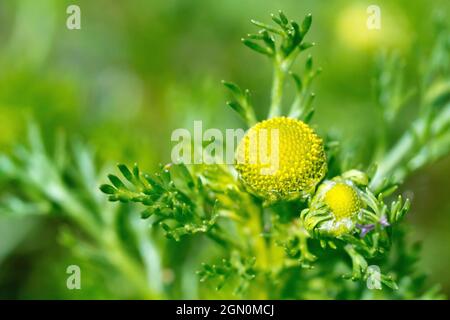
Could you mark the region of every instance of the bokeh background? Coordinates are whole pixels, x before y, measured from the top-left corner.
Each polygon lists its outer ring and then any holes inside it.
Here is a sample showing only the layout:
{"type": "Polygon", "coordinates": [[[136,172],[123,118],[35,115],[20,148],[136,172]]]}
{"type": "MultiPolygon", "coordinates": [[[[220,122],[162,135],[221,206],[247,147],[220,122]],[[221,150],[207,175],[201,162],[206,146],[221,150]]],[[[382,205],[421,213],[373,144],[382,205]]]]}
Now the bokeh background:
{"type": "MultiPolygon", "coordinates": [[[[376,56],[380,51],[395,50],[405,59],[406,85],[417,87],[421,61],[432,45],[434,17],[448,13],[450,3],[446,0],[307,1],[287,0],[133,0],[129,1],[85,0],[0,0],[0,152],[7,154],[26,140],[27,125],[31,122],[37,123],[47,144],[52,145],[58,132],[64,132],[66,136],[86,142],[95,152],[98,166],[138,162],[142,168],[151,172],[161,163],[170,162],[171,132],[178,127],[192,128],[194,120],[202,119],[204,127],[229,128],[242,127],[243,123],[224,103],[229,97],[220,83],[221,79],[232,80],[251,90],[259,115],[267,111],[271,78],[271,67],[264,57],[255,54],[242,45],[239,39],[255,29],[249,22],[252,18],[269,23],[271,13],[281,9],[292,19],[300,20],[308,12],[313,13],[313,25],[307,39],[318,43],[310,52],[323,71],[314,85],[316,112],[313,122],[321,133],[332,131],[340,135],[344,143],[359,143],[362,153],[368,149],[377,129],[376,117],[371,84],[376,56]],[[370,31],[365,28],[366,9],[371,3],[381,6],[382,30],[370,31]],[[66,7],[75,3],[81,7],[81,30],[67,30],[66,25],[66,7]]],[[[18,217],[0,213],[0,298],[71,298],[73,293],[64,289],[66,276],[64,265],[75,260],[72,253],[57,241],[59,219],[43,216],[18,217]]],[[[444,292],[450,295],[450,201],[448,194],[450,171],[450,156],[414,174],[406,182],[402,190],[413,196],[413,208],[408,217],[411,228],[411,241],[419,240],[424,244],[419,266],[429,274],[431,282],[441,284],[444,292]]],[[[405,128],[415,111],[407,107],[400,117],[405,128]]],[[[110,297],[105,293],[85,292],[85,297],[110,297]]],[[[0,198],[9,192],[5,185],[0,184],[0,198]]]]}

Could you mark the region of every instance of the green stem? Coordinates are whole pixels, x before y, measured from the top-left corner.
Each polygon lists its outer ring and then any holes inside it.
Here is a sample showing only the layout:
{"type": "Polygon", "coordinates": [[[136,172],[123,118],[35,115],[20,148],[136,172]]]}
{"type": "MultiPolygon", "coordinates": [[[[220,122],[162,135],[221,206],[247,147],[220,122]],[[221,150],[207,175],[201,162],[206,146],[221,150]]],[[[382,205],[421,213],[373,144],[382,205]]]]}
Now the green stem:
{"type": "Polygon", "coordinates": [[[297,94],[294,101],[292,105],[289,113],[289,117],[294,118],[299,120],[302,115],[301,105],[302,97],[301,99],[302,95],[301,94],[297,94]]]}
{"type": "Polygon", "coordinates": [[[269,118],[280,116],[281,112],[281,105],[282,101],[283,89],[285,77],[285,72],[282,70],[280,62],[275,58],[274,67],[274,74],[272,87],[271,98],[271,104],[268,117],[269,118]]]}
{"type": "Polygon", "coordinates": [[[349,244],[347,244],[344,248],[344,249],[350,257],[352,261],[352,277],[354,280],[361,279],[363,276],[368,266],[368,265],[366,261],[362,255],[361,255],[355,250],[353,245],[349,244]]]}
{"type": "Polygon", "coordinates": [[[388,124],[387,120],[384,115],[383,109],[380,107],[378,111],[378,121],[377,144],[375,150],[373,154],[373,163],[378,163],[382,159],[386,152],[388,139],[388,134],[390,127],[388,124]]]}
{"type": "Polygon", "coordinates": [[[379,164],[376,172],[370,183],[369,188],[372,190],[377,191],[381,186],[385,177],[392,177],[395,169],[403,162],[407,162],[408,155],[413,151],[416,146],[417,137],[425,138],[423,136],[425,132],[425,123],[424,119],[421,119],[414,124],[413,123],[412,129],[406,132],[391,150],[387,153],[379,164]]]}

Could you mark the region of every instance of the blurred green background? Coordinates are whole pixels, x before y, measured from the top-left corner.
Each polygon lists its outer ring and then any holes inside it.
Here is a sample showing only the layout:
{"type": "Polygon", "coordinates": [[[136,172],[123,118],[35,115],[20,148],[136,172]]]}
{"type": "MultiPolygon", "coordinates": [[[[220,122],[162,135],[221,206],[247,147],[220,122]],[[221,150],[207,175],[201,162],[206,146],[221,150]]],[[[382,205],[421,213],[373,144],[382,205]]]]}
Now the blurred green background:
{"type": "MultiPolygon", "coordinates": [[[[27,122],[36,122],[42,130],[45,141],[51,146],[59,132],[85,142],[95,151],[98,166],[138,162],[143,169],[150,172],[160,164],[170,161],[171,132],[178,127],[192,128],[193,120],[203,120],[204,127],[229,128],[242,127],[243,123],[224,103],[229,98],[220,83],[221,79],[232,80],[251,91],[260,116],[267,110],[271,78],[271,67],[264,57],[259,56],[242,46],[239,39],[255,29],[248,20],[269,21],[271,13],[281,9],[292,19],[301,20],[307,12],[313,13],[313,24],[308,40],[317,44],[310,52],[323,71],[314,86],[316,113],[313,122],[321,133],[332,131],[342,136],[342,144],[357,144],[362,152],[370,149],[377,127],[371,84],[375,58],[381,50],[396,50],[405,60],[408,86],[418,86],[419,60],[428,53],[432,44],[433,16],[447,12],[450,4],[447,0],[428,1],[424,0],[374,1],[336,0],[331,1],[261,0],[133,0],[129,1],[85,0],[0,0],[0,152],[7,153],[26,140],[27,122]],[[381,6],[382,28],[378,31],[370,31],[365,27],[366,9],[371,3],[381,6]],[[81,7],[81,30],[67,30],[66,25],[66,7],[75,3],[81,7]]],[[[0,298],[72,298],[74,293],[65,289],[65,266],[75,259],[57,240],[59,219],[39,216],[13,217],[0,213],[0,298]]],[[[432,282],[440,283],[446,293],[450,296],[450,201],[448,197],[450,170],[450,156],[420,171],[407,181],[402,190],[413,197],[413,208],[408,217],[411,227],[411,241],[419,240],[423,242],[421,266],[429,275],[432,282]]],[[[401,115],[405,129],[414,113],[414,109],[406,107],[401,115]]],[[[87,289],[81,297],[109,297],[103,293],[90,293],[87,289]]],[[[10,191],[0,184],[0,198],[10,191]]]]}

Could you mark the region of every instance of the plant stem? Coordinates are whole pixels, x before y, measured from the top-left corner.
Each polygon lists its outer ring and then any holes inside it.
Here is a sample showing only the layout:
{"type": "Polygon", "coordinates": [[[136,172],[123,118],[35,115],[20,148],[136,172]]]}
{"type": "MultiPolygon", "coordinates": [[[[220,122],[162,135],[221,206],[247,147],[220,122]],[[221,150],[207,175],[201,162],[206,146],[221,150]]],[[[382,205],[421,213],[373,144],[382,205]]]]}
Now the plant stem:
{"type": "Polygon", "coordinates": [[[361,279],[366,270],[368,266],[368,264],[364,257],[358,253],[355,249],[353,245],[349,244],[347,244],[344,248],[344,249],[350,257],[352,262],[352,277],[355,279],[361,279]]]}
{"type": "Polygon", "coordinates": [[[395,145],[384,157],[379,164],[376,172],[370,183],[369,188],[375,191],[382,185],[384,178],[389,177],[396,180],[391,181],[394,183],[398,183],[398,179],[403,178],[396,176],[394,170],[403,162],[403,167],[407,167],[408,157],[418,146],[418,139],[421,140],[419,144],[423,144],[430,135],[430,128],[432,125],[432,119],[430,114],[426,114],[426,115],[418,119],[412,124],[411,129],[406,132],[398,141],[395,145]]]}
{"type": "Polygon", "coordinates": [[[278,59],[275,59],[274,64],[274,72],[272,88],[271,97],[271,103],[268,118],[278,117],[281,113],[281,108],[283,89],[285,77],[285,72],[281,69],[281,64],[278,59]]]}
{"type": "Polygon", "coordinates": [[[407,132],[398,142],[394,147],[383,159],[380,163],[376,172],[370,183],[369,188],[375,191],[380,187],[383,182],[383,178],[391,176],[392,172],[399,163],[404,159],[414,146],[414,138],[412,132],[407,132]]]}

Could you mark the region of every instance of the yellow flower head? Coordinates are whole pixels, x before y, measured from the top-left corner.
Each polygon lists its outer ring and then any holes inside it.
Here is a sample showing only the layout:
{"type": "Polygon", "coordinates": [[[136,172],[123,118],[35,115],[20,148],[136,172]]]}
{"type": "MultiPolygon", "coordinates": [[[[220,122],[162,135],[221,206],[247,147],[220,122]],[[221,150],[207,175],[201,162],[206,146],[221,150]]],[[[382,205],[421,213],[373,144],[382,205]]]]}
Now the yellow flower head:
{"type": "Polygon", "coordinates": [[[277,117],[259,123],[249,129],[237,148],[236,159],[236,168],[245,184],[256,193],[270,200],[285,199],[307,193],[324,177],[327,167],[323,142],[308,125],[301,121],[285,117],[277,117]]]}
{"type": "Polygon", "coordinates": [[[339,236],[351,232],[354,228],[356,219],[362,207],[362,202],[357,188],[351,180],[346,180],[336,176],[333,180],[322,183],[318,189],[316,194],[312,200],[309,208],[302,213],[302,219],[307,230],[312,232],[330,236],[339,236]]]}
{"type": "Polygon", "coordinates": [[[334,215],[337,220],[345,218],[351,218],[355,213],[359,212],[360,208],[360,200],[358,195],[354,188],[347,184],[342,182],[338,182],[331,187],[325,194],[324,201],[334,215]]]}

